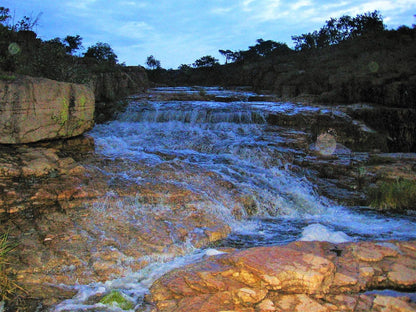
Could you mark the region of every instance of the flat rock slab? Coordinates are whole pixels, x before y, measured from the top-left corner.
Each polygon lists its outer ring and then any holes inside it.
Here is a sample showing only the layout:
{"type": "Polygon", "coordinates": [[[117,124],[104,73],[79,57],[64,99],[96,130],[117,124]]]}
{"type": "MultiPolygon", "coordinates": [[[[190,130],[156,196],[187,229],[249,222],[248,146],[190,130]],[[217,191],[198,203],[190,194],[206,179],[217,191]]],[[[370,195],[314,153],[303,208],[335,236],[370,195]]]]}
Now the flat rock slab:
{"type": "Polygon", "coordinates": [[[414,290],[416,285],[416,241],[406,242],[366,242],[335,244],[324,242],[295,242],[285,246],[259,247],[208,258],[204,261],[175,270],[163,276],[153,284],[148,301],[154,304],[154,311],[191,311],[215,311],[416,311],[416,303],[406,296],[394,297],[375,292],[371,294],[364,292],[375,289],[414,290]]]}

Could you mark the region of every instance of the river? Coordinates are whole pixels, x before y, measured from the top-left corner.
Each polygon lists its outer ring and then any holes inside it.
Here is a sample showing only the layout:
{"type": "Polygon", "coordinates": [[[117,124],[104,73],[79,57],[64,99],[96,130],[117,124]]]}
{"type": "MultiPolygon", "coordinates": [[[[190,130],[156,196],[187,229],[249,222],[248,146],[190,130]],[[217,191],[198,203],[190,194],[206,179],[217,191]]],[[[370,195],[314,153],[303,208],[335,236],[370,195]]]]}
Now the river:
{"type": "Polygon", "coordinates": [[[155,96],[145,100],[139,100],[132,97],[126,110],[114,121],[96,126],[89,134],[94,138],[97,153],[115,162],[120,159],[139,164],[131,168],[108,172],[113,179],[117,176],[124,181],[141,184],[151,181],[174,184],[189,190],[216,204],[203,209],[213,209],[214,214],[231,227],[231,235],[207,249],[198,249],[191,245],[183,246],[185,255],[174,259],[160,259],[147,267],[122,278],[94,284],[76,286],[79,295],[56,306],[54,311],[122,311],[118,309],[94,302],[91,298],[115,289],[121,292],[136,304],[136,309],[143,311],[147,309],[143,299],[153,281],[172,268],[196,261],[209,254],[215,254],[222,247],[246,248],[255,246],[284,244],[297,240],[324,240],[334,242],[365,240],[416,239],[416,216],[381,213],[365,207],[352,207],[344,206],[322,195],[318,186],[312,183],[299,163],[299,159],[307,157],[311,149],[321,149],[322,154],[330,154],[340,147],[331,141],[325,147],[311,141],[311,134],[299,129],[268,123],[268,115],[277,113],[289,115],[323,113],[337,113],[326,108],[289,103],[262,101],[258,95],[244,90],[226,90],[219,88],[201,88],[181,87],[177,88],[157,88],[149,92],[155,96]],[[215,97],[216,101],[176,100],[161,100],[160,94],[173,94],[184,95],[201,94],[215,97]],[[225,183],[233,186],[219,190],[202,176],[194,173],[199,171],[212,173],[225,183]],[[162,169],[157,176],[152,176],[155,167],[176,168],[176,176],[164,175],[162,169]],[[237,205],[233,194],[238,194],[246,199],[244,205],[237,205]]]}

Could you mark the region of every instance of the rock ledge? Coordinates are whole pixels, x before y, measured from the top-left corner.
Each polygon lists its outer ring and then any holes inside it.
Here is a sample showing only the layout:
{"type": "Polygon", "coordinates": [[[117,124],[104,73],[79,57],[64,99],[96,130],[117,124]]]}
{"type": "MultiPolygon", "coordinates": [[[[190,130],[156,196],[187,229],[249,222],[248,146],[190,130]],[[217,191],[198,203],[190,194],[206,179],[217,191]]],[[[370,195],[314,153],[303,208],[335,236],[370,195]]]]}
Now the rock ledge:
{"type": "Polygon", "coordinates": [[[12,81],[4,81],[0,80],[0,143],[7,144],[29,143],[44,140],[74,137],[79,135],[92,128],[94,123],[94,112],[95,106],[94,94],[91,89],[83,85],[56,81],[48,79],[25,76],[20,76],[12,81]]]}

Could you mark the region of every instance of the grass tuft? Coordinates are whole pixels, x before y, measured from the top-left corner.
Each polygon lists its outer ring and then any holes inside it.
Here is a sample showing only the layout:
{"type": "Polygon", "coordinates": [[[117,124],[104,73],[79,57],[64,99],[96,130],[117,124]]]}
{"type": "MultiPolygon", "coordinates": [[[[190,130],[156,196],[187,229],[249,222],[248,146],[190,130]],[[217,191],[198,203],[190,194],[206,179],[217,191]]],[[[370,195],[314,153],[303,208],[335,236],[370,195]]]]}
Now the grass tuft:
{"type": "Polygon", "coordinates": [[[18,285],[17,285],[13,278],[11,278],[9,273],[7,270],[8,263],[7,260],[8,254],[18,245],[9,243],[9,238],[8,233],[3,233],[5,234],[0,234],[0,301],[7,301],[11,300],[17,296],[17,291],[25,291],[18,285]]]}
{"type": "Polygon", "coordinates": [[[382,182],[378,187],[369,190],[368,197],[369,195],[370,206],[381,209],[386,210],[402,210],[409,209],[416,210],[416,181],[400,179],[389,182],[382,182]]]}

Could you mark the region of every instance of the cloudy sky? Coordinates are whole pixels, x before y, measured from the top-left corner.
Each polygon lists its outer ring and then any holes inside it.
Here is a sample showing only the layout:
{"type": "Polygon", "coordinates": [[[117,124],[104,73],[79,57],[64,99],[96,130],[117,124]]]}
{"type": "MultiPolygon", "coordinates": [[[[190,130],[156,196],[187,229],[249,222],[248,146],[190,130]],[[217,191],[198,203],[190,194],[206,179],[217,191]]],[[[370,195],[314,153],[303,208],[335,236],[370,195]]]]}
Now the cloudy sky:
{"type": "Polygon", "coordinates": [[[287,43],[292,48],[291,36],[313,31],[320,28],[330,17],[351,16],[376,10],[380,11],[385,23],[389,29],[404,25],[416,24],[416,0],[368,0],[364,1],[352,0],[325,1],[321,0],[184,0],[175,1],[169,0],[2,0],[0,5],[9,8],[16,22],[25,15],[34,18],[41,14],[35,30],[41,39],[46,40],[58,37],[63,38],[68,35],[80,35],[83,39],[83,46],[86,48],[98,42],[108,42],[118,56],[120,62],[124,62],[128,65],[145,65],[147,56],[154,55],[164,68],[176,68],[182,64],[191,64],[197,59],[206,55],[211,55],[223,62],[223,57],[218,53],[218,49],[245,50],[259,38],[287,43]]]}

